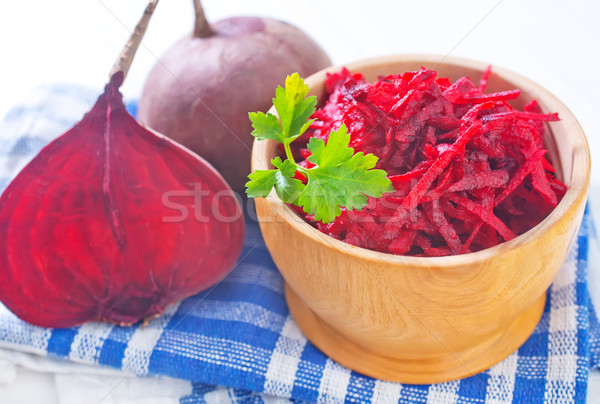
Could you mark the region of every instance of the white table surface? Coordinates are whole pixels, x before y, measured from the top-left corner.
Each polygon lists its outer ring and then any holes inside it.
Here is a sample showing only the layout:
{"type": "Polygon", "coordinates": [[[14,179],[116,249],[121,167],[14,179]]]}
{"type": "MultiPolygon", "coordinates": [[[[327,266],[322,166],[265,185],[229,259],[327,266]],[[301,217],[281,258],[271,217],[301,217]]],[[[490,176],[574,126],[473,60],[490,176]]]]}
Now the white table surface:
{"type": "MultiPolygon", "coordinates": [[[[600,80],[598,76],[600,61],[600,1],[539,0],[526,1],[508,0],[455,1],[331,0],[286,0],[204,0],[207,17],[213,21],[236,15],[264,15],[286,20],[303,29],[318,41],[337,65],[368,57],[401,53],[432,53],[477,59],[512,70],[532,79],[559,97],[574,113],[587,135],[593,162],[600,149],[600,80]]],[[[68,82],[99,88],[105,84],[109,70],[146,4],[146,0],[30,0],[12,1],[4,0],[0,7],[0,118],[16,102],[33,89],[45,83],[68,82]]],[[[193,14],[192,0],[161,0],[123,89],[126,98],[138,97],[146,76],[156,59],[177,39],[191,30],[193,14]]],[[[52,372],[35,372],[18,366],[15,376],[0,374],[0,403],[62,403],[58,393],[59,378],[52,372]],[[1,383],[13,379],[12,383],[1,383]]],[[[591,201],[596,212],[600,212],[600,167],[592,164],[591,201]]],[[[590,402],[600,402],[600,379],[594,373],[590,386],[590,402]]],[[[100,402],[90,397],[81,397],[81,402],[100,402]]]]}

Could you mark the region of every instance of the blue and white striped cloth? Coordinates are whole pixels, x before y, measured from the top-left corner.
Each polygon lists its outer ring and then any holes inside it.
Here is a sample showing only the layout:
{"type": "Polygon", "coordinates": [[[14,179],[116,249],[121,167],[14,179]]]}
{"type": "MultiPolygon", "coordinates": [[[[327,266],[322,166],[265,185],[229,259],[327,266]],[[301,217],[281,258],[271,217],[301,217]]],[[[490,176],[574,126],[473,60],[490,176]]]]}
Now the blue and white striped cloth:
{"type": "MultiPolygon", "coordinates": [[[[121,327],[106,323],[88,323],[72,329],[44,329],[24,323],[0,305],[0,347],[68,360],[117,368],[138,376],[155,374],[190,380],[193,392],[180,398],[181,403],[227,402],[246,403],[276,402],[437,403],[568,403],[585,401],[589,369],[598,367],[600,360],[600,326],[588,294],[587,271],[599,262],[587,260],[589,252],[598,248],[589,213],[586,213],[578,239],[565,265],[550,289],[544,314],[534,333],[521,348],[499,364],[480,374],[463,380],[433,385],[405,385],[376,380],[346,369],[325,356],[304,337],[289,314],[283,294],[283,281],[268,253],[256,223],[249,219],[244,249],[237,266],[223,282],[211,289],[171,307],[161,316],[153,320],[143,329],[139,326],[121,327]]],[[[41,89],[9,113],[0,125],[0,190],[48,142],[63,132],[79,119],[95,100],[97,92],[70,86],[55,86],[41,89]]]]}

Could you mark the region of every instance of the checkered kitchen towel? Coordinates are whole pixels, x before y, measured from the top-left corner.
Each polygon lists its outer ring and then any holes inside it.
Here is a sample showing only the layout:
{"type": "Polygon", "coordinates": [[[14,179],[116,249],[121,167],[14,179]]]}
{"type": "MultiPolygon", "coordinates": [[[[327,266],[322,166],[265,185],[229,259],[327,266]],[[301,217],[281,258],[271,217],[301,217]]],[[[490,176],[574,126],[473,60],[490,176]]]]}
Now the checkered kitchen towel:
{"type": "MultiPolygon", "coordinates": [[[[325,356],[306,340],[290,316],[283,296],[283,282],[266,249],[257,225],[249,219],[244,249],[237,266],[220,285],[171,307],[160,317],[152,320],[144,330],[138,326],[122,327],[104,323],[88,323],[72,329],[45,329],[25,324],[2,307],[0,311],[0,347],[30,352],[73,361],[114,367],[138,375],[159,374],[192,381],[193,393],[181,398],[181,403],[222,402],[255,403],[297,401],[383,403],[393,402],[474,403],[494,403],[581,402],[585,400],[589,368],[598,366],[600,359],[600,327],[589,298],[587,287],[587,271],[594,262],[588,261],[588,253],[597,248],[589,214],[586,214],[578,239],[567,261],[550,290],[544,314],[535,332],[519,350],[489,370],[464,380],[432,385],[404,385],[375,380],[346,369],[325,356]]],[[[94,101],[98,93],[69,86],[56,86],[42,89],[8,114],[0,126],[0,189],[4,188],[10,179],[44,145],[78,120],[94,101]]]]}

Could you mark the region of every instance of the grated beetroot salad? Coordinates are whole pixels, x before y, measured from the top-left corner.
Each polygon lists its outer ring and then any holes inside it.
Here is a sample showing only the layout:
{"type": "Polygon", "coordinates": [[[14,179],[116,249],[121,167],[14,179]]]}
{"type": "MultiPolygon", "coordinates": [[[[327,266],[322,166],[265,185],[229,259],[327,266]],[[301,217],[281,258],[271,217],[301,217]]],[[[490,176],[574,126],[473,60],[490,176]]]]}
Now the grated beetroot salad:
{"type": "Polygon", "coordinates": [[[351,136],[351,145],[357,152],[372,153],[380,158],[376,167],[387,172],[395,191],[380,198],[369,198],[368,205],[360,211],[342,210],[342,215],[328,225],[318,222],[298,208],[297,212],[320,231],[350,244],[381,252],[418,256],[442,256],[473,252],[499,244],[527,231],[542,221],[558,203],[566,191],[566,186],[555,177],[555,170],[546,158],[543,138],[545,121],[558,121],[558,114],[543,114],[535,100],[519,111],[506,102],[519,97],[519,89],[484,94],[490,68],[486,70],[478,87],[465,76],[452,83],[446,78],[437,78],[436,71],[424,69],[380,78],[374,83],[367,83],[360,73],[351,74],[344,68],[341,72],[328,75],[326,85],[329,100],[311,116],[317,119],[302,137],[292,144],[302,166],[311,167],[306,146],[310,137],[326,139],[331,130],[345,123],[351,136]]]}

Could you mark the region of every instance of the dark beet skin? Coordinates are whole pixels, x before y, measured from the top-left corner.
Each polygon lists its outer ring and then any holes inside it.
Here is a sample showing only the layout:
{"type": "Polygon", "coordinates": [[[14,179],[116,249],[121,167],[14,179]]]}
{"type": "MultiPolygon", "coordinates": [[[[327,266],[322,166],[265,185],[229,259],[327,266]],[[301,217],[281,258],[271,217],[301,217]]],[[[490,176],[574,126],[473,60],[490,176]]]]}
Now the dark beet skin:
{"type": "Polygon", "coordinates": [[[44,148],[19,174],[0,197],[0,300],[14,313],[26,322],[45,327],[72,327],[91,320],[105,320],[122,324],[130,324],[161,313],[166,306],[214,285],[232,269],[242,249],[244,237],[244,221],[239,204],[223,178],[205,161],[169,139],[143,128],[127,113],[118,89],[124,76],[119,71],[91,111],[73,128],[44,148]]]}
{"type": "Polygon", "coordinates": [[[272,98],[277,85],[283,84],[287,75],[296,72],[305,77],[330,65],[331,61],[319,46],[301,30],[289,24],[277,20],[251,17],[237,17],[223,20],[212,25],[213,34],[205,39],[189,36],[182,38],[162,57],[149,74],[139,104],[139,118],[141,122],[181,143],[206,159],[220,172],[234,190],[242,190],[250,170],[250,157],[253,140],[248,112],[268,110],[272,104],[272,98]]]}

